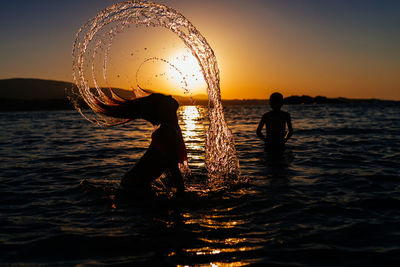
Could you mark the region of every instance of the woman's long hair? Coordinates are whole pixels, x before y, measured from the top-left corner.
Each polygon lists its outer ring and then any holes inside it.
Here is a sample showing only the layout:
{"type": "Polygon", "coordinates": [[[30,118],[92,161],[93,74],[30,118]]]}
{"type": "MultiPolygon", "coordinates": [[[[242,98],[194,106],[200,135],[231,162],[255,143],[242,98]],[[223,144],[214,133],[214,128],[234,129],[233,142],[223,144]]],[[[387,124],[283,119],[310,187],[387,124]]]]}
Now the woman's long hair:
{"type": "Polygon", "coordinates": [[[111,117],[125,120],[125,122],[137,119],[144,119],[156,125],[168,120],[171,116],[175,114],[179,106],[176,100],[169,96],[157,93],[153,93],[146,96],[129,100],[123,98],[111,91],[111,97],[104,95],[101,102],[98,98],[94,98],[91,107],[95,112],[111,117]]]}

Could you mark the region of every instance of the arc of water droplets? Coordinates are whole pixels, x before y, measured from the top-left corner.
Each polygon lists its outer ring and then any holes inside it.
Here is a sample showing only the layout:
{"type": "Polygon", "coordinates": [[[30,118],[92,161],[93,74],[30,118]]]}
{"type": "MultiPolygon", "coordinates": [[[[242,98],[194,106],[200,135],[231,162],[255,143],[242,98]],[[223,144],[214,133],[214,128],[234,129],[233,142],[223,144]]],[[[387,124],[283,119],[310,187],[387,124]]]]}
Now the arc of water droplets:
{"type": "Polygon", "coordinates": [[[199,32],[185,17],[173,9],[161,4],[141,1],[129,1],[110,6],[102,11],[93,19],[89,21],[78,31],[73,47],[73,77],[77,86],[78,92],[73,92],[72,101],[84,117],[93,122],[104,125],[115,125],[127,121],[107,117],[93,112],[91,117],[83,113],[77,102],[75,97],[78,96],[86,102],[90,107],[94,107],[97,101],[106,103],[107,97],[96,81],[94,63],[97,51],[102,45],[106,44],[106,51],[103,62],[103,76],[107,85],[107,63],[108,55],[114,37],[128,26],[132,24],[143,26],[164,27],[177,34],[198,61],[206,82],[209,102],[209,119],[210,123],[206,137],[206,166],[209,176],[216,178],[240,177],[240,169],[232,134],[225,121],[221,100],[219,71],[215,55],[205,38],[199,32]],[[84,67],[88,64],[86,57],[90,46],[97,39],[91,57],[91,73],[87,74],[84,67]],[[102,28],[113,23],[117,23],[107,32],[99,32],[102,28]],[[87,76],[92,77],[95,88],[90,88],[87,76]]]}
{"type": "MultiPolygon", "coordinates": [[[[188,84],[187,83],[186,78],[183,74],[177,67],[167,60],[163,59],[164,58],[153,57],[152,58],[148,58],[143,61],[138,68],[136,74],[136,83],[139,88],[141,88],[139,85],[138,76],[139,78],[139,73],[144,64],[145,64],[150,61],[159,61],[163,62],[167,64],[178,73],[181,75],[183,80],[182,81],[183,85],[182,87],[184,90],[184,94],[190,94],[190,91],[188,88],[188,84]]],[[[192,99],[191,95],[190,95],[190,99],[192,99]]]]}

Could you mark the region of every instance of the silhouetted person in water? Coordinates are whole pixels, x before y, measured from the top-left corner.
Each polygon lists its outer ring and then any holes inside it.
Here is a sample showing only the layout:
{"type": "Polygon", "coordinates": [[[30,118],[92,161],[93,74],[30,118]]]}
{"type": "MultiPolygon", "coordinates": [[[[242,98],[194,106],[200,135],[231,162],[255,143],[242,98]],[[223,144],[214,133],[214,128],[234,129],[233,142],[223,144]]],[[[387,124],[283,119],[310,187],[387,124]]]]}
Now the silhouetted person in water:
{"type": "Polygon", "coordinates": [[[282,153],[285,149],[285,144],[290,137],[292,136],[293,132],[290,114],[286,112],[280,110],[283,104],[283,98],[282,94],[278,93],[272,93],[269,100],[269,104],[273,110],[268,112],[263,115],[259,124],[256,132],[258,137],[265,142],[265,150],[269,153],[278,155],[282,153]],[[262,132],[264,125],[266,126],[266,136],[263,135],[262,132]],[[288,128],[288,131],[286,131],[286,124],[288,128]]]}
{"type": "Polygon", "coordinates": [[[95,111],[112,117],[132,120],[140,118],[148,121],[154,125],[160,125],[153,133],[151,144],[146,152],[133,168],[128,171],[123,177],[121,181],[122,188],[138,193],[150,192],[152,180],[158,179],[164,172],[176,188],[178,194],[184,193],[184,182],[178,165],[187,162],[186,149],[178,122],[177,114],[176,113],[179,106],[178,102],[172,97],[161,94],[154,93],[148,96],[131,100],[112,100],[112,104],[96,103],[97,107],[95,111]]]}

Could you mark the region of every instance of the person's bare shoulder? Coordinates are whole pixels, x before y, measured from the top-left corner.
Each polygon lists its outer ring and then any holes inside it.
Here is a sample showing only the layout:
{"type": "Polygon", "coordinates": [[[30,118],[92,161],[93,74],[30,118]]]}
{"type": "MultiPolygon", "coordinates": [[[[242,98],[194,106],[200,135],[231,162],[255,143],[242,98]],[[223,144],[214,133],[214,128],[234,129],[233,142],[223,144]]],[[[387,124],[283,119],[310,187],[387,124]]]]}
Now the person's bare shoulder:
{"type": "Polygon", "coordinates": [[[264,119],[265,117],[265,119],[269,117],[273,114],[272,111],[268,111],[270,112],[266,112],[263,116],[264,119]]]}
{"type": "Polygon", "coordinates": [[[263,114],[261,118],[261,121],[264,121],[264,123],[267,118],[269,112],[267,112],[263,114]]]}
{"type": "Polygon", "coordinates": [[[269,113],[270,115],[271,111],[268,112],[264,113],[263,116],[264,117],[268,116],[269,113]]]}

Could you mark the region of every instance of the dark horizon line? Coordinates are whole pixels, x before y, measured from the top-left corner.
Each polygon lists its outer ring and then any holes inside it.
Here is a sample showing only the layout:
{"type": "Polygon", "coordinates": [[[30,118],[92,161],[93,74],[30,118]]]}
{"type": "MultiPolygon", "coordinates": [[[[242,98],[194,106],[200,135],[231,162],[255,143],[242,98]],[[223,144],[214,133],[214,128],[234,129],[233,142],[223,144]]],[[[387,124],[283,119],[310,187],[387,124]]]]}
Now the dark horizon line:
{"type": "MultiPolygon", "coordinates": [[[[328,97],[320,95],[312,96],[306,95],[291,95],[284,98],[286,99],[296,97],[325,98],[329,100],[333,100],[337,99],[359,101],[388,101],[399,102],[400,100],[375,98],[363,98],[335,97],[328,97]]],[[[20,81],[24,81],[22,80],[28,81],[28,80],[44,82],[52,82],[69,84],[72,86],[76,86],[76,84],[72,82],[66,81],[55,80],[39,78],[25,78],[17,77],[15,78],[10,78],[0,79],[0,82],[5,81],[13,81],[11,80],[20,81]]],[[[268,98],[232,98],[228,99],[223,97],[222,101],[266,101],[268,104],[268,98]]],[[[200,99],[196,99],[201,101],[209,99],[207,94],[197,94],[196,96],[201,96],[205,98],[200,99]]],[[[123,88],[112,88],[118,90],[129,91],[129,89],[123,88]]],[[[5,98],[0,95],[0,99],[11,99],[9,98],[5,98]]],[[[186,97],[184,96],[177,95],[177,97],[186,97]]],[[[0,87],[0,90],[4,89],[0,87]]]]}

